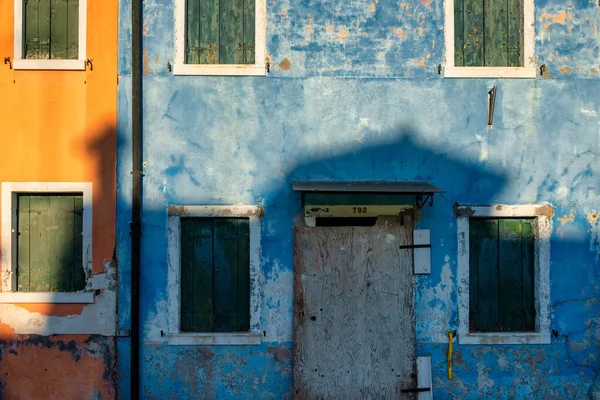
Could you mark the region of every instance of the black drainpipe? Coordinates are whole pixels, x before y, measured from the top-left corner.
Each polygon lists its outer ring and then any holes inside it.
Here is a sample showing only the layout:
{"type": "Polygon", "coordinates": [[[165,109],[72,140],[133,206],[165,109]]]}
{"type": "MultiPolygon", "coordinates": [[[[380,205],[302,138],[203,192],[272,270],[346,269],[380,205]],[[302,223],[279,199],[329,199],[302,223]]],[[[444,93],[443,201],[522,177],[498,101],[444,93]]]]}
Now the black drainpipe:
{"type": "Polygon", "coordinates": [[[132,400],[139,400],[140,372],[140,256],[142,230],[141,225],[142,191],[142,67],[141,57],[142,47],[142,0],[132,0],[132,26],[131,30],[132,40],[132,165],[132,219],[130,224],[131,246],[131,341],[130,392],[132,400]]]}

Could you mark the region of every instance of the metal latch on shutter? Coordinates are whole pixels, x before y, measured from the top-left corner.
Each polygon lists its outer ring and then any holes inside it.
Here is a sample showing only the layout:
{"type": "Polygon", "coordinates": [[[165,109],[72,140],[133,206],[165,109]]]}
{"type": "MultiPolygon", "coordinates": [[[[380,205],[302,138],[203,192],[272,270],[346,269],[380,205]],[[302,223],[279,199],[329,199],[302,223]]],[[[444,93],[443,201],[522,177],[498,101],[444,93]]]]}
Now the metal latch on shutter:
{"type": "Polygon", "coordinates": [[[414,274],[430,274],[431,264],[431,255],[430,250],[431,246],[430,241],[430,230],[414,230],[413,235],[413,244],[411,245],[400,246],[399,249],[413,249],[414,267],[414,274]]]}

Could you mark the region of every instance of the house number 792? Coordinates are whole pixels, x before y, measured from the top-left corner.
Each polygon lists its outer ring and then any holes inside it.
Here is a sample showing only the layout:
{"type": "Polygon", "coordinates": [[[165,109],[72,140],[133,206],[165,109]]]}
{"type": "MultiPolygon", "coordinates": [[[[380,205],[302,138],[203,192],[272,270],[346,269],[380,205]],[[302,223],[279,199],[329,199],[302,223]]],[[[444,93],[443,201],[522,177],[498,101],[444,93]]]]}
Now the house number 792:
{"type": "Polygon", "coordinates": [[[359,213],[357,214],[367,213],[367,207],[353,207],[353,213],[355,214],[359,213]]]}

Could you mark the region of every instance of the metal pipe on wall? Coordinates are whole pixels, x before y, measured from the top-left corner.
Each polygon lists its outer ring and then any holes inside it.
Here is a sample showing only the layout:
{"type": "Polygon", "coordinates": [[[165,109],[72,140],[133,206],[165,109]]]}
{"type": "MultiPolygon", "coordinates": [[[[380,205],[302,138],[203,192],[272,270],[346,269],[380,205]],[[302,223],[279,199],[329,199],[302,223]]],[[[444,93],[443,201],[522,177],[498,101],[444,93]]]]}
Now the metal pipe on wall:
{"type": "Polygon", "coordinates": [[[131,327],[130,394],[132,400],[139,400],[140,372],[140,276],[141,237],[142,233],[141,220],[142,198],[142,73],[142,18],[143,14],[142,5],[142,0],[132,0],[131,6],[132,14],[132,25],[131,29],[132,41],[132,161],[132,217],[130,225],[131,245],[131,327]]]}

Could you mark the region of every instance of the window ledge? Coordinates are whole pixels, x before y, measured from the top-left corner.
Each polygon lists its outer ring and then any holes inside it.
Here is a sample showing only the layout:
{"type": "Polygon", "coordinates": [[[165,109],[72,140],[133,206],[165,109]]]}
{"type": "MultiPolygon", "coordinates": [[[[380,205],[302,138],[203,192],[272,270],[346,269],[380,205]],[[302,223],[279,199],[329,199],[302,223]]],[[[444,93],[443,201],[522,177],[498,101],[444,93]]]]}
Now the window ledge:
{"type": "Polygon", "coordinates": [[[169,334],[168,339],[169,345],[261,345],[261,333],[253,332],[241,332],[239,333],[177,333],[169,334]]]}
{"type": "Polygon", "coordinates": [[[447,78],[536,78],[536,67],[461,67],[447,66],[444,70],[444,77],[447,78]]]}
{"type": "Polygon", "coordinates": [[[458,340],[460,345],[469,344],[481,345],[490,344],[510,345],[527,344],[550,344],[551,340],[550,333],[542,332],[518,332],[508,333],[493,332],[489,333],[463,333],[458,335],[458,340]]]}
{"type": "Polygon", "coordinates": [[[94,292],[0,292],[0,303],[36,303],[55,304],[64,303],[87,304],[94,303],[94,292]]]}
{"type": "Polygon", "coordinates": [[[182,64],[176,63],[173,67],[173,75],[196,75],[219,76],[266,76],[266,67],[258,65],[211,65],[189,64],[182,64]]]}
{"type": "Polygon", "coordinates": [[[85,60],[49,60],[27,59],[13,59],[13,69],[18,70],[85,70],[86,68],[85,60]]]}

